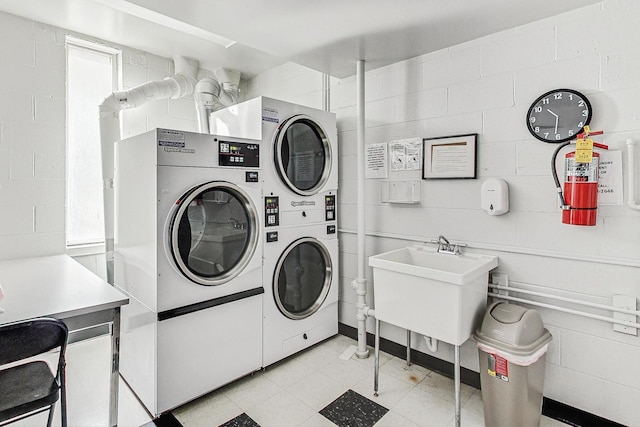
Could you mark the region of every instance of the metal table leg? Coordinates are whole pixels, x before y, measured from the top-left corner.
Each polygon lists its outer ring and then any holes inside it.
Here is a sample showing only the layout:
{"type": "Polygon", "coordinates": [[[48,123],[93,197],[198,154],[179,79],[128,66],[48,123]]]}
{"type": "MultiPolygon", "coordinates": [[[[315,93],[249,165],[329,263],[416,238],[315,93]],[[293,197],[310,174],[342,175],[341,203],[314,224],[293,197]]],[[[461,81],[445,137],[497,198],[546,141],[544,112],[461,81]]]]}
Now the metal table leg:
{"type": "Polygon", "coordinates": [[[120,307],[114,309],[114,313],[111,336],[111,347],[112,357],[111,370],[110,389],[109,412],[109,426],[116,427],[118,423],[118,406],[119,384],[119,357],[120,335],[120,307]]]}
{"type": "Polygon", "coordinates": [[[375,353],[374,364],[374,396],[378,396],[379,372],[379,354],[380,326],[380,322],[376,317],[375,322],[375,348],[374,355],[375,353]]]}

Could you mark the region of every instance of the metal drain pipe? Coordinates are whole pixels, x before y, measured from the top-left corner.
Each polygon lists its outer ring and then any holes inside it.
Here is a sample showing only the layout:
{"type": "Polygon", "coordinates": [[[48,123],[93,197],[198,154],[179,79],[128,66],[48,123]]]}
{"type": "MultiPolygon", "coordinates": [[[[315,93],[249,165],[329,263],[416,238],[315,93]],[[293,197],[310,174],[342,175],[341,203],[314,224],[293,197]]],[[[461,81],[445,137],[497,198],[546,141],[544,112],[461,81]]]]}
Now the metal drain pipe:
{"type": "Polygon", "coordinates": [[[357,165],[357,278],[352,283],[357,295],[357,313],[356,317],[358,326],[357,330],[358,346],[356,353],[357,358],[366,358],[370,355],[367,346],[367,340],[366,319],[368,314],[366,304],[366,276],[365,229],[364,180],[364,164],[365,160],[364,156],[365,146],[365,93],[364,60],[358,60],[356,64],[356,85],[357,99],[356,103],[357,113],[357,155],[356,157],[357,165]]]}

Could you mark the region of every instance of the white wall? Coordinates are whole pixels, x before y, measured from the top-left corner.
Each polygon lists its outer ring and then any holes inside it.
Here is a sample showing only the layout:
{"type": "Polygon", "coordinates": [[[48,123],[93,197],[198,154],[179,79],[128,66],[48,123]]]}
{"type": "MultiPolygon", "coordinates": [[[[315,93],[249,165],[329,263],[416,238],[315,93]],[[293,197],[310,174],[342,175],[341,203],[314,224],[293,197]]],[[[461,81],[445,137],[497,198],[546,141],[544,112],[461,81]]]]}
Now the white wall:
{"type": "MultiPolygon", "coordinates": [[[[604,137],[595,139],[610,145],[612,150],[624,150],[626,138],[640,139],[640,30],[640,3],[624,0],[608,0],[592,6],[381,68],[366,73],[366,144],[397,139],[478,133],[478,180],[422,181],[422,203],[417,206],[388,205],[380,202],[381,180],[366,180],[366,202],[367,256],[443,235],[453,240],[470,243],[469,251],[499,255],[499,270],[524,287],[610,305],[613,293],[640,297],[640,213],[621,206],[601,206],[596,227],[563,226],[549,164],[555,146],[536,141],[526,130],[525,117],[529,105],[538,95],[555,88],[573,88],[587,95],[595,109],[591,129],[605,131],[604,137]],[[490,217],[479,208],[481,182],[488,177],[501,177],[510,184],[511,212],[501,217],[490,217]]],[[[610,324],[540,308],[543,319],[554,338],[547,356],[545,396],[626,425],[640,425],[640,338],[614,332],[610,324]]],[[[356,274],[356,106],[356,78],[332,80],[331,108],[338,116],[340,164],[339,219],[341,246],[340,322],[356,327],[356,296],[350,285],[356,274]]],[[[320,73],[290,64],[249,81],[249,96],[267,95],[320,108],[320,73]]],[[[462,346],[462,365],[478,371],[477,353],[472,341],[462,346]]],[[[383,337],[405,344],[405,331],[383,324],[383,337]]],[[[389,172],[389,179],[420,179],[420,172],[389,172]]],[[[436,356],[453,362],[452,347],[442,344],[436,356]]],[[[368,269],[369,304],[373,306],[372,270],[368,269]]],[[[414,338],[414,347],[428,354],[424,342],[414,338]]],[[[369,318],[368,329],[373,332],[373,321],[369,318]]]]}
{"type": "MultiPolygon", "coordinates": [[[[172,60],[88,37],[0,12],[0,25],[4,34],[9,35],[0,39],[0,53],[4,59],[0,70],[0,259],[66,253],[65,225],[66,73],[65,36],[69,34],[121,49],[122,53],[121,72],[123,90],[149,81],[160,80],[174,73],[172,60]]],[[[197,131],[196,115],[193,98],[187,97],[176,100],[163,100],[148,104],[134,110],[122,111],[122,127],[124,138],[159,127],[197,131]]],[[[103,255],[77,256],[79,261],[101,276],[106,277],[103,255]]]]}

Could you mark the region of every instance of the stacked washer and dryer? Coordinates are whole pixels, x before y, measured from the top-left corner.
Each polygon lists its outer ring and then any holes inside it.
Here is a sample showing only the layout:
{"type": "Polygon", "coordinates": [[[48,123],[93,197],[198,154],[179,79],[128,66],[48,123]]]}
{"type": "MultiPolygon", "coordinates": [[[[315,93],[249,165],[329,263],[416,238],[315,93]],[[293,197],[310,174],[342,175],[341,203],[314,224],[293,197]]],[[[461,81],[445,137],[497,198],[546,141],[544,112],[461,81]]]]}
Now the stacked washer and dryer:
{"type": "Polygon", "coordinates": [[[338,248],[336,211],[338,182],[336,117],[333,113],[261,97],[213,113],[209,122],[214,135],[158,129],[115,143],[115,284],[130,296],[130,304],[122,308],[120,373],[152,415],[157,416],[243,376],[267,366],[338,333],[338,248]]]}
{"type": "Polygon", "coordinates": [[[260,175],[260,144],[256,141],[162,129],[156,130],[115,143],[115,178],[116,209],[115,238],[115,284],[130,296],[130,304],[122,308],[120,373],[152,415],[158,415],[256,370],[262,368],[262,262],[263,250],[262,179],[260,175]]]}
{"type": "Polygon", "coordinates": [[[264,258],[263,283],[265,290],[263,301],[263,363],[265,367],[338,333],[338,283],[337,195],[338,183],[336,117],[332,113],[265,97],[259,97],[212,113],[210,120],[211,133],[260,140],[263,147],[262,175],[264,179],[264,258]]]}

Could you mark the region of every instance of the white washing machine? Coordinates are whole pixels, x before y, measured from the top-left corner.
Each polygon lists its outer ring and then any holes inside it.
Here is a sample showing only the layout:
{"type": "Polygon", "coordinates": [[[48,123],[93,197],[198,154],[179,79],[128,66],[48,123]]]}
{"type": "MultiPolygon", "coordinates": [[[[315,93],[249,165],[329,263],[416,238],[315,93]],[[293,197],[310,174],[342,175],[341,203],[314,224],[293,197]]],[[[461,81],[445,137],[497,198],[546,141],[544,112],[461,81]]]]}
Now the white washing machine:
{"type": "Polygon", "coordinates": [[[338,242],[335,227],[324,224],[316,224],[306,227],[281,227],[275,230],[270,230],[265,245],[264,270],[264,317],[263,364],[267,366],[332,336],[338,334],[338,242]]]}
{"type": "Polygon", "coordinates": [[[255,141],[163,129],[156,130],[115,143],[115,284],[130,296],[130,304],[122,308],[120,372],[149,411],[156,416],[262,367],[262,257],[263,245],[262,184],[260,174],[260,145],[255,141]]]}
{"type": "Polygon", "coordinates": [[[263,163],[264,195],[278,204],[280,216],[267,218],[266,226],[292,226],[335,221],[337,201],[338,177],[338,155],[336,117],[333,113],[266,97],[259,97],[212,113],[210,123],[212,133],[261,140],[266,159],[263,163]]]}

